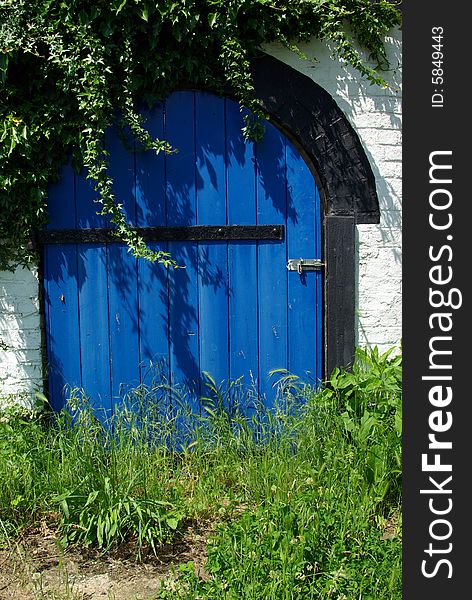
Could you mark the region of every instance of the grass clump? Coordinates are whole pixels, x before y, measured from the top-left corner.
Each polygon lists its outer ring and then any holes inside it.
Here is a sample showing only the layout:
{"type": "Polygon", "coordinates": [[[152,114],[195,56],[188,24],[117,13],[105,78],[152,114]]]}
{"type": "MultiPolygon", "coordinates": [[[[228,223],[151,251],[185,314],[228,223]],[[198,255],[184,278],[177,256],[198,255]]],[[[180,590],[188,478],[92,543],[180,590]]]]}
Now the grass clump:
{"type": "Polygon", "coordinates": [[[241,386],[236,383],[224,390],[208,377],[208,393],[202,401],[201,415],[188,415],[184,409],[169,411],[169,402],[161,384],[135,390],[107,422],[97,419],[85,400],[75,392],[68,410],[51,418],[19,419],[0,422],[0,535],[10,538],[40,519],[56,525],[64,542],[96,546],[105,551],[126,540],[135,541],[139,552],[150,549],[158,554],[160,543],[179,535],[188,525],[211,521],[215,531],[208,545],[207,578],[196,574],[191,562],[183,566],[160,588],[157,598],[287,599],[292,598],[401,598],[401,355],[359,349],[351,371],[334,370],[328,384],[317,391],[290,377],[282,377],[276,409],[268,413],[251,398],[252,418],[244,409],[241,386]]]}

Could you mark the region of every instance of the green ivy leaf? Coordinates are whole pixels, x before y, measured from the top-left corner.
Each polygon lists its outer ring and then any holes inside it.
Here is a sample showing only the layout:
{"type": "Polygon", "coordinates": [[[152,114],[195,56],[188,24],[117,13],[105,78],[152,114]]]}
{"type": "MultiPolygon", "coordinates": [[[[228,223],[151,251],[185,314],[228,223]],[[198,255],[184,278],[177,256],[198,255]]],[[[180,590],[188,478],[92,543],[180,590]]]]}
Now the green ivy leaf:
{"type": "Polygon", "coordinates": [[[125,6],[127,2],[127,0],[122,0],[122,1],[116,9],[116,14],[118,15],[125,6]]]}
{"type": "Polygon", "coordinates": [[[190,82],[220,91],[230,83],[240,104],[248,109],[243,135],[247,141],[260,141],[264,134],[264,120],[267,116],[257,100],[251,73],[251,61],[265,43],[278,43],[302,55],[298,45],[314,37],[331,42],[336,57],[345,60],[373,84],[385,86],[382,71],[388,64],[384,44],[384,38],[393,26],[400,24],[400,13],[388,0],[332,0],[328,2],[245,0],[160,1],[152,4],[147,0],[114,0],[110,3],[64,2],[16,0],[1,3],[0,12],[0,84],[3,90],[0,117],[0,269],[12,270],[17,265],[29,265],[38,258],[26,245],[32,228],[42,228],[46,221],[47,184],[58,179],[59,169],[72,154],[76,168],[86,168],[95,189],[102,213],[108,215],[135,257],[174,267],[178,267],[169,255],[152,251],[131,229],[113,194],[113,182],[108,170],[108,156],[103,145],[104,132],[120,112],[136,144],[155,151],[171,152],[166,140],[153,140],[136,110],[136,103],[145,98],[162,99],[172,90],[190,82]]]}

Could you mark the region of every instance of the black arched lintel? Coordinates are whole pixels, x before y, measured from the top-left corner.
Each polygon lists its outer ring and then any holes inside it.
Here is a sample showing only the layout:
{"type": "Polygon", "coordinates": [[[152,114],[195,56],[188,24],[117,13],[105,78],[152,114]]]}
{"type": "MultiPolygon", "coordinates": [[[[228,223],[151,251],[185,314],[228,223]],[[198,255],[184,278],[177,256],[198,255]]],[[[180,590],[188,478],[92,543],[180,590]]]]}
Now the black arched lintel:
{"type": "Polygon", "coordinates": [[[264,55],[253,61],[253,71],[256,93],[268,113],[285,131],[290,133],[301,146],[314,166],[324,194],[325,215],[346,216],[354,217],[355,223],[379,223],[380,213],[374,177],[370,164],[357,134],[342,111],[329,93],[309,78],[269,55],[264,55]]]}

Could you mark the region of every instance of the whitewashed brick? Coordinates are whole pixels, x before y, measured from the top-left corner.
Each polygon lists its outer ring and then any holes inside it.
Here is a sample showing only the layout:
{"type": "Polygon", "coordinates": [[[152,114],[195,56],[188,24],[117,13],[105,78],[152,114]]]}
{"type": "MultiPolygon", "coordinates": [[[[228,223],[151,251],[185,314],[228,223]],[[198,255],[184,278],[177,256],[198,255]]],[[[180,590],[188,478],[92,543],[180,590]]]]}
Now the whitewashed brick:
{"type": "Polygon", "coordinates": [[[377,146],[372,144],[369,148],[373,158],[376,163],[380,161],[388,162],[389,161],[397,161],[401,163],[402,159],[402,147],[398,145],[379,145],[377,146]]]}
{"type": "Polygon", "coordinates": [[[0,352],[0,395],[19,394],[23,392],[31,394],[35,389],[39,389],[42,383],[41,341],[39,307],[39,289],[37,269],[30,270],[19,268],[14,273],[8,272],[0,272],[0,338],[2,345],[0,352]]]}
{"type": "Polygon", "coordinates": [[[401,180],[402,176],[402,166],[401,162],[397,161],[377,161],[377,167],[382,175],[387,181],[396,180],[401,180]]]}
{"type": "Polygon", "coordinates": [[[371,125],[370,127],[360,128],[356,129],[361,140],[368,148],[370,144],[377,145],[401,145],[402,139],[402,132],[398,129],[387,130],[380,128],[376,128],[371,125]]]}
{"type": "Polygon", "coordinates": [[[380,246],[384,247],[401,248],[402,242],[401,221],[393,226],[373,225],[359,225],[357,229],[359,248],[372,246],[376,247],[380,246]]]}
{"type": "Polygon", "coordinates": [[[401,125],[401,114],[390,112],[388,113],[375,111],[377,112],[365,113],[356,113],[353,119],[358,130],[364,128],[371,129],[381,129],[385,131],[393,127],[396,128],[401,125]],[[373,122],[375,123],[375,127],[373,127],[373,122]]]}

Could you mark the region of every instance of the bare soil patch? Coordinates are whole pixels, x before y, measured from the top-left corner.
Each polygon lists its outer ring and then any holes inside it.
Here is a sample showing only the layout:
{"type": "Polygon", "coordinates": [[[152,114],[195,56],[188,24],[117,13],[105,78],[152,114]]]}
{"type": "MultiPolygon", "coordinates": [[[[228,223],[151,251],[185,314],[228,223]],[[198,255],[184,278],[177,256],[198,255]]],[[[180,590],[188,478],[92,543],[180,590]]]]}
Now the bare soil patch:
{"type": "Polygon", "coordinates": [[[189,528],[172,543],[161,546],[156,556],[147,551],[139,561],[137,549],[132,543],[120,546],[103,556],[96,550],[70,547],[63,551],[58,542],[57,532],[50,530],[44,522],[39,528],[25,532],[20,540],[10,543],[8,547],[0,548],[0,600],[150,600],[154,598],[163,580],[170,575],[172,568],[192,560],[198,573],[205,577],[206,548],[208,537],[212,530],[211,524],[205,524],[189,528]]]}

